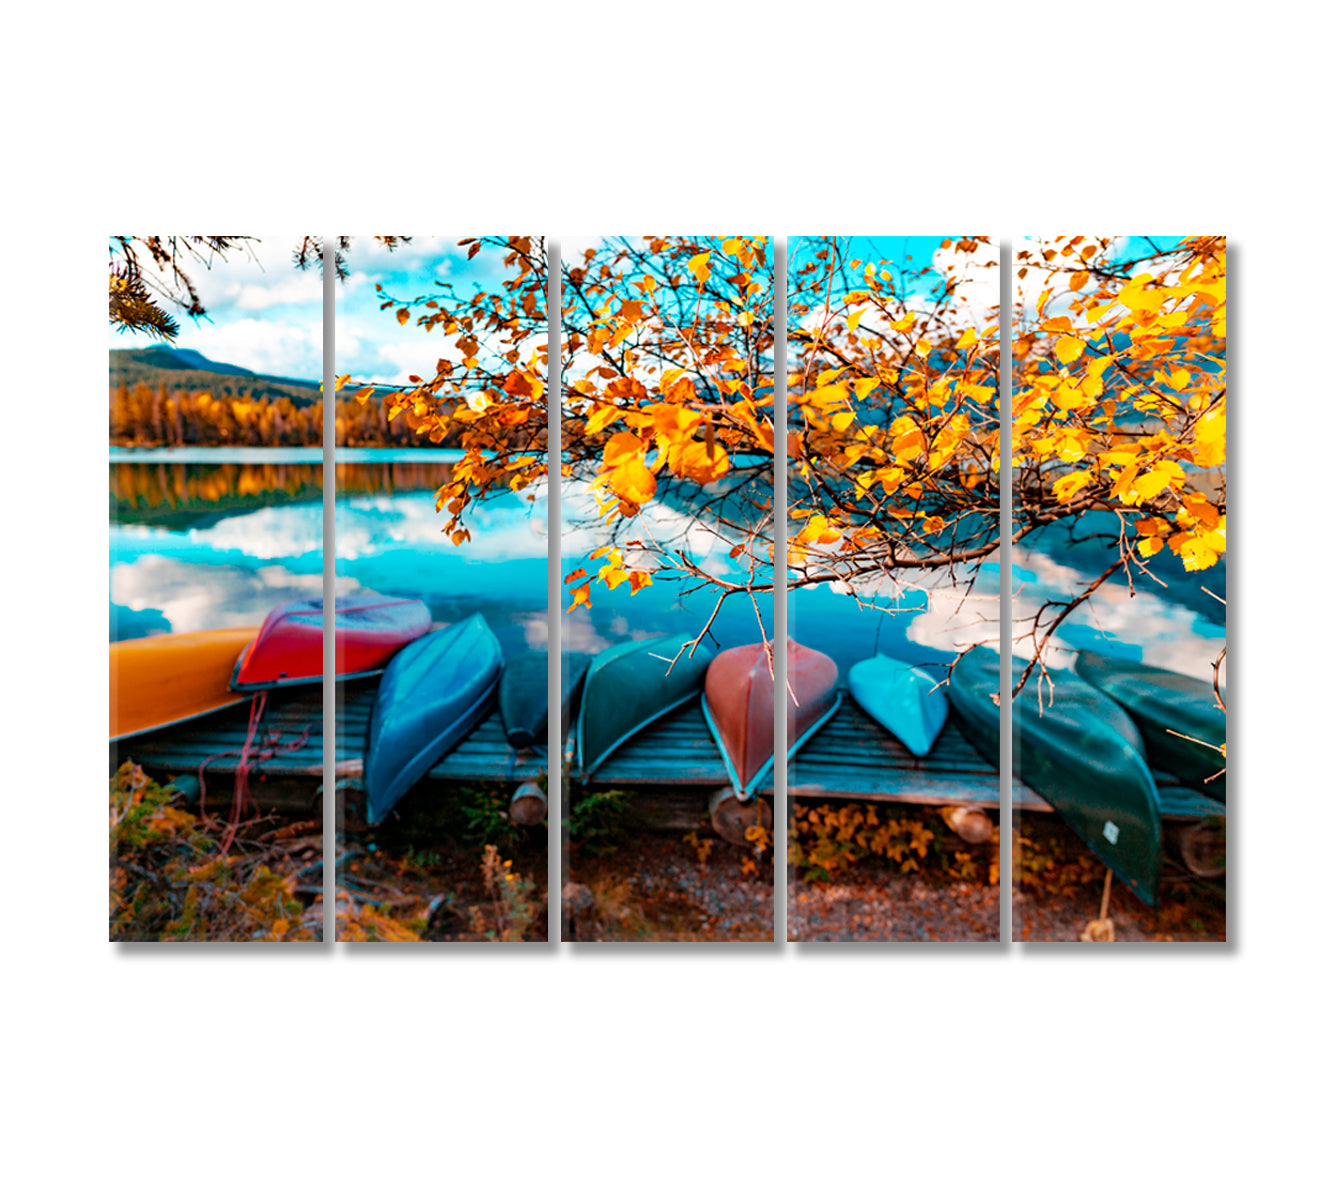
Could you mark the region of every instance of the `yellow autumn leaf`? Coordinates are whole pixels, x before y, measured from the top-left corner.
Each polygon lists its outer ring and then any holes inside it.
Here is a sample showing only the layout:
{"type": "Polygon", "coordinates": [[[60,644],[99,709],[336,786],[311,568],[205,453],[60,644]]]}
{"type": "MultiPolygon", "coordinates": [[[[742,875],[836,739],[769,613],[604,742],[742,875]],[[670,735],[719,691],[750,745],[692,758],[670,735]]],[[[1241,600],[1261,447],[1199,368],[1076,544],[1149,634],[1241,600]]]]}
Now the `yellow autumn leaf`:
{"type": "Polygon", "coordinates": [[[621,417],[621,413],[615,405],[599,404],[595,405],[584,425],[588,434],[595,434],[602,431],[605,427],[621,417]]]}
{"type": "Polygon", "coordinates": [[[688,268],[698,281],[702,284],[710,277],[709,261],[711,254],[709,250],[688,259],[688,268]]]}
{"type": "Polygon", "coordinates": [[[686,445],[681,456],[679,473],[700,484],[712,482],[726,474],[730,466],[727,454],[720,446],[715,445],[711,457],[708,447],[702,442],[692,442],[686,445]]]}
{"type": "Polygon", "coordinates": [[[622,431],[613,435],[604,446],[603,463],[605,468],[614,468],[642,455],[645,449],[645,444],[636,434],[626,431],[622,431]]]}
{"type": "MultiPolygon", "coordinates": [[[[1178,553],[1186,570],[1195,571],[1207,569],[1218,561],[1218,555],[1208,544],[1205,538],[1196,536],[1186,537],[1179,545],[1174,546],[1178,553]]],[[[1175,537],[1171,542],[1176,543],[1175,537]]]]}
{"type": "Polygon", "coordinates": [[[653,497],[656,489],[656,478],[639,457],[635,457],[623,462],[612,471],[609,482],[614,493],[619,497],[636,505],[643,504],[653,497]]]}
{"type": "Polygon", "coordinates": [[[1067,504],[1073,495],[1086,485],[1091,477],[1091,473],[1087,471],[1076,471],[1068,474],[1057,480],[1052,489],[1054,495],[1058,502],[1067,504]]]}
{"type": "Polygon", "coordinates": [[[1055,345],[1055,353],[1061,363],[1068,364],[1081,356],[1084,352],[1084,343],[1078,338],[1068,335],[1059,338],[1055,345]]]}
{"type": "Polygon", "coordinates": [[[1157,469],[1138,476],[1134,482],[1133,489],[1138,499],[1134,502],[1142,503],[1151,499],[1159,494],[1171,482],[1171,475],[1167,470],[1157,469]]]}

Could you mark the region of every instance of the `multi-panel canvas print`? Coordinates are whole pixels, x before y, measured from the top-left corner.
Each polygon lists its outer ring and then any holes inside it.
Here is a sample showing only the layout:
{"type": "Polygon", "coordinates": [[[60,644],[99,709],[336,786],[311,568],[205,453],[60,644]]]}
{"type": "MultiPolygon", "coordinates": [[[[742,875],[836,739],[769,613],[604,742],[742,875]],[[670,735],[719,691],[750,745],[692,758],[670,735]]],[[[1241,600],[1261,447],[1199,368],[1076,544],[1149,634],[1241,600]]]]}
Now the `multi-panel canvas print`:
{"type": "Polygon", "coordinates": [[[548,587],[545,387],[547,375],[546,248],[541,236],[341,238],[335,333],[338,387],[335,508],[338,810],[337,938],[350,941],[546,941],[547,868],[548,587]]]}
{"type": "Polygon", "coordinates": [[[1226,245],[1224,237],[1068,236],[1019,239],[1014,250],[1013,402],[1014,604],[1012,695],[1015,813],[1013,932],[1016,940],[1225,940],[1226,692],[1226,245]]]}
{"type": "Polygon", "coordinates": [[[570,941],[773,941],[772,804],[776,683],[773,614],[773,244],[766,236],[573,237],[561,241],[562,469],[562,687],[570,715],[562,762],[563,838],[562,939],[570,941]]]}
{"type": "Polygon", "coordinates": [[[321,372],[322,289],[318,246],[299,235],[256,237],[123,235],[110,238],[110,939],[117,941],[283,941],[319,939],[322,928],[321,766],[323,753],[321,594],[322,551],[321,372]]]}
{"type": "Polygon", "coordinates": [[[339,941],[549,942],[984,942],[1000,940],[1005,912],[1017,942],[1227,940],[1226,240],[1222,236],[1068,235],[1001,240],[991,236],[595,236],[345,236],[120,235],[109,238],[109,935],[112,941],[320,941],[328,924],[339,941]],[[775,939],[775,858],[782,858],[786,925],[775,939]]]}
{"type": "Polygon", "coordinates": [[[984,237],[808,237],[788,241],[788,625],[789,629],[788,938],[797,941],[977,941],[999,937],[997,890],[1000,710],[995,696],[1000,626],[1000,530],[998,366],[999,254],[995,240],[984,237]]]}

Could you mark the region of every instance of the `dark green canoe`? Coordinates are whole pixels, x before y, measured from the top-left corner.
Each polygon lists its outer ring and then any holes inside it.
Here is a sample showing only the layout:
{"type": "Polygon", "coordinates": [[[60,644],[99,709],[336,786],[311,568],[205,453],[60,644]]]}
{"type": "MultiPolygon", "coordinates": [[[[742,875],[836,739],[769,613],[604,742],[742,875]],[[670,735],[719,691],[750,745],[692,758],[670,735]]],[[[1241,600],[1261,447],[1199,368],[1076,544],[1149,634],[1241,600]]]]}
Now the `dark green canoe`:
{"type": "Polygon", "coordinates": [[[678,636],[619,643],[598,654],[588,668],[576,732],[576,765],[581,781],[586,782],[613,751],[653,721],[700,694],[713,652],[700,647],[689,659],[683,654],[673,667],[671,662],[683,645],[678,636]]]}
{"type": "Polygon", "coordinates": [[[1081,651],[1074,668],[1081,677],[1122,706],[1134,720],[1146,744],[1149,763],[1179,778],[1182,782],[1221,801],[1226,801],[1226,776],[1221,776],[1210,783],[1204,782],[1225,768],[1225,757],[1215,748],[1226,742],[1226,714],[1218,708],[1211,683],[1136,662],[1081,651]]]}
{"type": "MultiPolygon", "coordinates": [[[[545,740],[549,705],[549,652],[543,649],[521,653],[506,660],[500,681],[498,703],[506,737],[511,745],[520,750],[538,744],[545,740]]],[[[561,659],[561,734],[563,741],[567,731],[570,710],[591,659],[591,655],[575,652],[562,652],[561,659]]]]}
{"type": "MultiPolygon", "coordinates": [[[[1159,797],[1143,752],[1144,744],[1132,720],[1118,705],[1070,671],[1049,671],[1054,693],[1043,683],[1040,705],[1037,674],[1032,675],[1014,705],[1014,767],[1021,780],[1043,797],[1101,860],[1145,903],[1155,904],[1162,844],[1159,797]]],[[[953,669],[947,695],[965,736],[992,762],[999,763],[999,707],[990,697],[999,692],[999,654],[982,646],[969,651],[953,669]]],[[[1013,678],[1016,683],[1026,663],[1015,661],[1013,678]]]]}

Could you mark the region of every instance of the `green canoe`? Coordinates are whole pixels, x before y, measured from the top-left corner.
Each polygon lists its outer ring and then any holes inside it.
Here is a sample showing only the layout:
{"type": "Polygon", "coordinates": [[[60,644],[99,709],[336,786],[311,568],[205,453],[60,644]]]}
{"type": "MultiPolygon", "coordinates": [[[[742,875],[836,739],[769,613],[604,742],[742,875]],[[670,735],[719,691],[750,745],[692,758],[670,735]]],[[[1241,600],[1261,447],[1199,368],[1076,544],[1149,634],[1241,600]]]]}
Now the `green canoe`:
{"type": "Polygon", "coordinates": [[[1221,801],[1226,801],[1226,776],[1204,782],[1225,768],[1225,757],[1215,748],[1226,743],[1226,714],[1218,708],[1211,683],[1136,662],[1080,652],[1074,669],[1081,677],[1122,706],[1133,719],[1143,737],[1151,764],[1179,778],[1182,782],[1221,801]]]}
{"type": "MultiPolygon", "coordinates": [[[[1014,703],[1014,766],[1021,780],[1046,800],[1090,848],[1143,902],[1154,905],[1159,874],[1162,836],[1158,793],[1143,753],[1144,745],[1133,722],[1118,705],[1070,671],[1049,671],[1055,694],[1043,682],[1040,706],[1036,671],[1014,703]]],[[[992,762],[999,762],[999,707],[990,697],[999,691],[999,654],[982,646],[969,651],[952,670],[947,697],[967,738],[992,762]]],[[[1014,663],[1015,683],[1026,664],[1021,660],[1014,663]]]]}
{"type": "Polygon", "coordinates": [[[700,695],[713,652],[699,647],[691,658],[684,655],[672,667],[671,662],[683,646],[681,637],[665,636],[660,638],[620,643],[600,652],[588,667],[576,731],[576,766],[580,780],[586,783],[600,765],[622,744],[659,717],[700,695]]]}

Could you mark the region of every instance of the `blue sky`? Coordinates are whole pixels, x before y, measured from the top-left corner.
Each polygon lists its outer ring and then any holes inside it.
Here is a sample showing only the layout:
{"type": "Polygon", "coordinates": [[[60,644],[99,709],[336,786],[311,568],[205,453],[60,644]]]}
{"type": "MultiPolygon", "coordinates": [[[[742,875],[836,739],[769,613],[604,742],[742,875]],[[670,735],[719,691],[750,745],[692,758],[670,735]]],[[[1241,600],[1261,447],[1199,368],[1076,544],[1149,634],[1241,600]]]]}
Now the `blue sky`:
{"type": "Polygon", "coordinates": [[[415,326],[416,311],[407,325],[399,325],[393,309],[379,310],[383,294],[375,292],[375,283],[381,283],[385,292],[403,300],[439,293],[438,281],[452,282],[463,297],[476,288],[498,289],[506,273],[501,252],[486,246],[470,261],[465,247],[457,246],[460,235],[444,236],[414,236],[411,242],[391,253],[368,237],[354,238],[346,259],[351,276],[339,285],[336,306],[336,357],[338,374],[350,374],[358,381],[404,384],[411,373],[430,379],[439,357],[452,357],[453,343],[438,330],[426,333],[415,326]]]}
{"type": "MultiPolygon", "coordinates": [[[[165,305],[181,326],[175,346],[196,350],[213,360],[245,367],[258,372],[312,380],[320,377],[322,356],[322,287],[318,268],[299,271],[291,262],[301,234],[262,236],[250,244],[250,250],[233,253],[207,267],[198,263],[186,267],[209,314],[199,321],[165,305]]],[[[110,345],[112,349],[137,348],[163,344],[144,334],[121,334],[110,330],[110,345]]]]}
{"type": "MultiPolygon", "coordinates": [[[[191,272],[209,316],[198,321],[177,312],[181,330],[176,345],[201,352],[209,358],[264,373],[308,380],[320,378],[322,358],[322,294],[319,270],[298,271],[291,262],[300,234],[259,236],[250,249],[191,272]]],[[[437,280],[449,280],[462,287],[497,287],[504,274],[500,253],[487,248],[469,261],[456,236],[419,236],[392,254],[368,237],[355,237],[347,255],[350,277],[339,285],[337,300],[337,371],[357,378],[390,384],[405,383],[409,374],[429,375],[448,346],[441,333],[423,333],[412,323],[400,327],[392,311],[380,312],[375,283],[402,299],[434,292],[437,280]]],[[[929,267],[944,235],[904,237],[849,237],[852,257],[889,261],[896,273],[929,267]]],[[[143,347],[158,343],[148,336],[109,333],[111,348],[143,347]]],[[[810,243],[798,236],[789,240],[790,269],[809,257],[810,243]]],[[[925,297],[942,279],[934,270],[908,287],[911,293],[925,297]]],[[[1149,249],[1140,239],[1128,239],[1123,248],[1133,253],[1149,249]]],[[[1176,238],[1162,238],[1158,245],[1171,244],[1176,238]]]]}
{"type": "MultiPolygon", "coordinates": [[[[173,309],[181,327],[175,346],[196,350],[213,360],[269,374],[314,381],[322,375],[322,286],[319,269],[298,270],[291,261],[301,234],[260,236],[244,251],[189,271],[208,313],[199,321],[173,309]]],[[[434,280],[447,279],[461,285],[496,286],[501,276],[500,254],[485,249],[469,262],[456,237],[418,237],[391,254],[367,237],[354,237],[347,258],[350,276],[337,287],[337,371],[381,382],[404,382],[409,373],[427,374],[445,349],[443,335],[420,333],[412,323],[400,327],[392,311],[380,312],[374,285],[378,282],[395,295],[408,298],[435,291],[434,280]]],[[[109,331],[111,349],[136,348],[162,344],[145,334],[122,334],[109,331]]]]}
{"type": "MultiPolygon", "coordinates": [[[[933,257],[947,234],[923,236],[865,236],[839,237],[839,242],[847,246],[850,257],[859,259],[863,262],[887,260],[896,276],[896,286],[901,286],[906,276],[932,266],[933,257]]],[[[789,274],[809,260],[819,245],[812,239],[794,236],[788,239],[789,274]]],[[[927,295],[944,280],[932,270],[927,276],[917,279],[907,278],[907,293],[917,295],[927,295]]]]}

